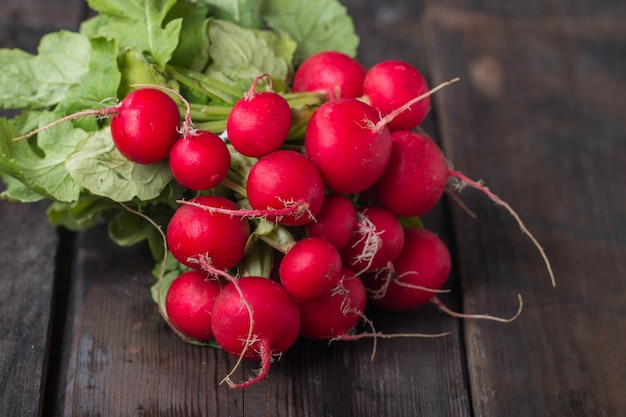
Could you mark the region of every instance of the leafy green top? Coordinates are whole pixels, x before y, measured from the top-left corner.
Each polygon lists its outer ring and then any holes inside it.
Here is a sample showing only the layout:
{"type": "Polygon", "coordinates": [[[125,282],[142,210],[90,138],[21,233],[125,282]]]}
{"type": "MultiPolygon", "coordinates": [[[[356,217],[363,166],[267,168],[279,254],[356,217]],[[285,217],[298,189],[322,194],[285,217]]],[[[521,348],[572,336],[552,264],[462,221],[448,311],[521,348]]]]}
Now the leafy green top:
{"type": "Polygon", "coordinates": [[[344,7],[336,0],[314,2],[300,0],[88,0],[88,4],[97,14],[82,24],[79,33],[61,31],[44,36],[35,55],[20,50],[0,49],[0,109],[16,109],[22,112],[18,117],[0,119],[0,176],[7,185],[2,197],[25,202],[48,199],[73,205],[82,198],[93,195],[119,202],[139,201],[147,202],[159,196],[171,179],[161,165],[133,168],[124,163],[112,148],[107,121],[85,118],[65,123],[41,133],[30,141],[12,142],[12,138],[79,110],[113,107],[137,83],[158,84],[177,89],[190,101],[205,105],[230,105],[242,95],[254,77],[263,72],[271,74],[277,86],[287,86],[295,66],[306,57],[324,49],[340,50],[354,56],[358,42],[352,22],[344,7]]]}
{"type": "MultiPolygon", "coordinates": [[[[262,73],[271,74],[275,89],[285,92],[296,66],[307,57],[323,50],[337,50],[355,56],[358,42],[352,22],[345,9],[337,0],[310,1],[306,0],[87,0],[96,15],[82,24],[78,33],[63,30],[43,36],[36,55],[19,50],[0,49],[0,109],[17,109],[18,115],[11,118],[0,117],[0,180],[4,180],[3,198],[23,202],[52,201],[47,213],[50,223],[78,231],[106,221],[110,237],[119,245],[131,245],[147,239],[156,261],[167,260],[166,273],[158,283],[161,299],[171,281],[180,271],[181,266],[164,256],[162,236],[152,224],[128,210],[139,210],[157,224],[166,225],[177,205],[176,201],[190,193],[174,181],[167,163],[137,165],[125,159],[113,145],[108,121],[87,117],[61,123],[26,140],[11,140],[65,116],[84,110],[109,108],[116,105],[137,84],[161,85],[177,90],[192,106],[204,129],[222,133],[228,111],[222,111],[244,95],[253,79],[262,73]]],[[[232,164],[230,177],[241,180],[250,161],[242,157],[232,164]]],[[[279,231],[263,226],[261,221],[252,238],[279,231]]],[[[249,269],[258,269],[262,263],[255,262],[245,265],[249,269]]],[[[213,193],[227,192],[218,188],[213,193]]]]}

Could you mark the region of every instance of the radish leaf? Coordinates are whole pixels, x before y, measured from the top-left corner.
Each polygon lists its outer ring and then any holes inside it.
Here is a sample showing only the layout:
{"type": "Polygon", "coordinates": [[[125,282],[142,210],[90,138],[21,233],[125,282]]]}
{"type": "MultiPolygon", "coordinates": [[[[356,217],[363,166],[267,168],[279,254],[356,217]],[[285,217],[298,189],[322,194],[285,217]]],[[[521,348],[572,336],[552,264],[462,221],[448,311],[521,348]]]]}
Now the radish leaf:
{"type": "Polygon", "coordinates": [[[118,39],[121,47],[131,47],[143,52],[150,54],[157,64],[163,69],[172,56],[178,44],[182,25],[182,18],[166,21],[166,16],[175,4],[177,0],[88,0],[89,6],[102,14],[96,16],[84,22],[81,26],[81,32],[90,37],[104,37],[118,39]]]}
{"type": "Polygon", "coordinates": [[[216,19],[211,21],[209,27],[209,34],[211,42],[210,52],[213,63],[208,69],[208,75],[216,78],[221,81],[243,86],[246,90],[252,80],[261,73],[267,73],[280,80],[286,80],[291,71],[291,58],[297,45],[289,38],[272,33],[243,28],[230,22],[216,19]]]}
{"type": "Polygon", "coordinates": [[[42,108],[56,104],[65,99],[67,92],[74,86],[78,85],[88,71],[90,52],[90,45],[89,40],[80,35],[66,31],[62,31],[46,35],[40,41],[37,56],[17,49],[0,49],[0,98],[0,108],[8,109],[27,108],[42,108]]]}
{"type": "Polygon", "coordinates": [[[300,0],[265,0],[262,11],[263,17],[269,26],[277,32],[287,34],[297,42],[298,48],[295,57],[295,64],[298,64],[311,55],[326,50],[334,50],[346,53],[351,56],[355,56],[359,41],[358,37],[355,32],[354,24],[345,7],[335,0],[320,0],[316,1],[300,0]]]}
{"type": "Polygon", "coordinates": [[[142,165],[131,162],[122,155],[113,144],[109,128],[92,133],[76,146],[76,150],[68,155],[65,164],[70,174],[78,184],[93,194],[109,198],[114,201],[122,202],[129,201],[136,197],[144,201],[156,198],[173,178],[167,162],[147,165],[142,165]]]}

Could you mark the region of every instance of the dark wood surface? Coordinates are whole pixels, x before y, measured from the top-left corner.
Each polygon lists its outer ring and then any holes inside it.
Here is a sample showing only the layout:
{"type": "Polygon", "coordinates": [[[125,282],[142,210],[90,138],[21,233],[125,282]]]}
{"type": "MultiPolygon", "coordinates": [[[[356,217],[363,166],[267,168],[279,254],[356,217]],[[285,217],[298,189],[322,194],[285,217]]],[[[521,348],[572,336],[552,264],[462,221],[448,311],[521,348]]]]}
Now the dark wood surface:
{"type": "MultiPolygon", "coordinates": [[[[542,258],[509,214],[473,189],[465,189],[459,195],[478,217],[472,218],[449,197],[424,219],[428,227],[442,234],[454,254],[452,293],[441,297],[451,307],[466,312],[511,316],[517,308],[517,293],[524,297],[524,313],[510,324],[450,318],[431,305],[405,314],[370,313],[381,332],[453,332],[445,338],[381,340],[374,361],[370,361],[371,342],[319,343],[300,341],[273,365],[268,379],[246,390],[232,390],[218,383],[235,361],[221,351],[184,344],[162,322],[149,295],[151,259],[145,247],[120,248],[111,243],[102,228],[75,235],[55,230],[45,222],[45,204],[25,205],[0,201],[0,386],[0,416],[484,416],[626,416],[626,192],[626,6],[621,1],[561,0],[543,1],[511,0],[504,2],[429,0],[416,1],[344,0],[361,38],[359,57],[368,66],[385,59],[404,59],[420,67],[433,85],[459,75],[461,81],[435,95],[433,114],[424,127],[438,139],[455,168],[484,183],[514,208],[547,251],[558,282],[552,289],[542,258]]],[[[80,0],[5,0],[0,18],[0,46],[34,50],[42,34],[61,28],[76,29],[88,10],[80,0]]],[[[257,365],[250,363],[238,372],[241,380],[257,365]]]]}

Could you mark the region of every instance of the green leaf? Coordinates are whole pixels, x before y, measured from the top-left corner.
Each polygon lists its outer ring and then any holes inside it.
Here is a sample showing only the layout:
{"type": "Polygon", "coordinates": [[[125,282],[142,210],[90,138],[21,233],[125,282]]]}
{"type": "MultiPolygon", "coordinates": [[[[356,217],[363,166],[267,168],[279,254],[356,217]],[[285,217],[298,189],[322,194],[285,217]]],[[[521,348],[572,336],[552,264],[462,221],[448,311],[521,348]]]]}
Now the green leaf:
{"type": "MultiPolygon", "coordinates": [[[[165,205],[155,200],[148,202],[138,202],[139,207],[135,207],[135,201],[124,206],[119,205],[120,211],[108,224],[108,231],[110,238],[120,246],[128,246],[136,244],[147,239],[152,255],[155,260],[162,259],[167,246],[164,240],[164,228],[176,209],[171,206],[175,203],[177,209],[179,205],[175,202],[176,198],[170,197],[170,201],[165,201],[165,205]]],[[[167,187],[163,194],[168,195],[176,187],[167,187]]]]}
{"type": "Polygon", "coordinates": [[[6,188],[0,195],[3,198],[12,201],[16,201],[26,203],[36,202],[44,199],[45,197],[29,188],[20,181],[13,177],[0,171],[0,178],[6,183],[6,188]]]}
{"type": "Polygon", "coordinates": [[[169,85],[162,72],[152,63],[147,60],[143,53],[131,48],[126,48],[120,52],[119,61],[119,65],[122,75],[122,80],[120,84],[118,95],[123,98],[134,89],[131,85],[138,84],[148,84],[169,86],[176,89],[176,85],[169,85]]]}
{"type": "Polygon", "coordinates": [[[47,214],[49,222],[55,226],[61,226],[73,231],[79,231],[87,229],[102,223],[112,217],[119,209],[119,205],[113,201],[97,196],[87,194],[81,196],[79,200],[70,203],[55,201],[48,207],[47,214]]]}
{"type": "Polygon", "coordinates": [[[45,197],[60,201],[74,201],[78,199],[81,189],[79,185],[71,178],[65,167],[65,160],[67,155],[75,150],[78,143],[86,137],[87,133],[80,129],[75,129],[71,123],[64,123],[40,132],[37,136],[36,141],[28,140],[12,141],[20,132],[11,124],[21,122],[26,125],[30,124],[29,118],[37,117],[39,121],[39,126],[44,126],[60,118],[59,114],[50,112],[44,113],[29,113],[18,118],[12,119],[10,124],[6,119],[0,119],[0,169],[17,179],[37,193],[45,197]]]}
{"type": "Polygon", "coordinates": [[[114,242],[120,246],[130,246],[138,243],[151,237],[157,232],[154,226],[136,214],[125,210],[122,210],[117,216],[108,223],[108,232],[109,236],[114,242]]]}
{"type": "Polygon", "coordinates": [[[66,31],[61,31],[46,35],[42,38],[38,48],[38,55],[33,55],[20,50],[0,49],[0,108],[9,109],[38,109],[53,105],[63,100],[70,89],[79,84],[88,71],[91,44],[88,39],[80,35],[66,31]]]}
{"type": "Polygon", "coordinates": [[[84,22],[81,26],[81,32],[90,37],[104,37],[118,40],[121,48],[130,47],[149,54],[162,69],[170,59],[177,46],[182,26],[182,19],[167,21],[166,17],[178,0],[88,0],[89,6],[100,14],[84,22]]]}
{"type": "Polygon", "coordinates": [[[99,131],[91,133],[76,147],[74,152],[67,154],[65,164],[70,175],[77,183],[93,194],[109,198],[114,201],[121,202],[129,201],[135,198],[145,201],[158,197],[163,190],[173,178],[167,162],[147,165],[137,164],[128,160],[117,150],[112,141],[110,129],[106,128],[99,131]]]}
{"type": "Polygon", "coordinates": [[[403,227],[423,228],[423,224],[420,217],[414,216],[416,217],[399,217],[398,219],[403,227]]]}
{"type": "Polygon", "coordinates": [[[261,9],[263,4],[263,0],[200,0],[211,6],[211,15],[217,18],[235,23],[243,27],[254,28],[263,28],[263,23],[261,16],[261,9]]]}
{"type": "Polygon", "coordinates": [[[263,73],[267,73],[280,80],[286,80],[291,72],[291,58],[297,46],[293,40],[286,36],[282,36],[266,31],[261,31],[243,28],[233,23],[217,19],[211,21],[209,25],[209,35],[211,42],[210,54],[212,61],[207,74],[223,82],[232,84],[241,83],[249,87],[250,82],[257,76],[263,73]]]}
{"type": "MultiPolygon", "coordinates": [[[[118,46],[116,41],[102,38],[90,39],[91,45],[91,52],[88,71],[81,83],[73,86],[67,92],[65,99],[57,106],[56,111],[65,114],[73,114],[88,109],[97,109],[117,105],[117,94],[121,79],[121,75],[118,65],[118,46]]],[[[88,131],[99,130],[99,124],[96,118],[81,118],[73,121],[74,125],[88,131]]]]}
{"type": "Polygon", "coordinates": [[[208,7],[197,4],[188,2],[179,2],[171,11],[168,19],[182,18],[182,25],[181,32],[178,44],[169,63],[178,66],[187,68],[198,71],[203,71],[209,63],[209,56],[208,19],[208,7]]]}
{"type": "Polygon", "coordinates": [[[295,65],[314,54],[326,50],[336,50],[352,56],[356,55],[359,39],[355,31],[354,24],[345,7],[336,0],[320,0],[316,1],[302,0],[266,0],[263,5],[262,14],[269,27],[280,33],[285,33],[297,42],[298,48],[295,57],[295,65]]]}
{"type": "Polygon", "coordinates": [[[102,107],[102,102],[108,99],[116,99],[117,93],[121,78],[121,74],[117,64],[118,50],[118,46],[116,40],[108,40],[104,38],[95,38],[90,39],[91,45],[91,53],[88,72],[81,83],[74,86],[67,91],[67,99],[81,99],[85,104],[82,109],[102,107]]]}

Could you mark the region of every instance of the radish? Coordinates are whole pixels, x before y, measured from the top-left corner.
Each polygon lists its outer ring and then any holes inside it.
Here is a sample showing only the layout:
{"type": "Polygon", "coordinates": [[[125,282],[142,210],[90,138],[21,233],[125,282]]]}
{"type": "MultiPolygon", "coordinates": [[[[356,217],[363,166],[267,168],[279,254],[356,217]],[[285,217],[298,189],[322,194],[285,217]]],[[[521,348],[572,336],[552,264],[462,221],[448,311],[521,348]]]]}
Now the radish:
{"type": "Polygon", "coordinates": [[[322,238],[316,237],[308,237],[298,241],[289,249],[280,263],[279,272],[280,281],[287,291],[295,298],[306,300],[316,299],[326,295],[339,284],[341,277],[342,261],[338,251],[334,246],[322,238]]]}
{"type": "Polygon", "coordinates": [[[213,334],[211,325],[213,304],[221,289],[221,285],[217,279],[211,279],[201,272],[195,271],[189,271],[183,273],[173,280],[167,292],[165,303],[168,318],[172,326],[184,335],[198,341],[207,341],[213,339],[213,334]]]}
{"type": "Polygon", "coordinates": [[[264,74],[254,80],[248,92],[233,107],[227,119],[226,129],[229,141],[238,152],[248,157],[261,157],[279,149],[285,141],[290,131],[292,119],[291,109],[286,99],[271,91],[255,92],[255,86],[259,80],[265,77],[269,78],[271,87],[271,76],[264,74]]]}
{"type": "Polygon", "coordinates": [[[449,276],[451,269],[451,256],[444,242],[434,233],[422,228],[404,228],[405,241],[402,250],[392,263],[392,269],[385,269],[376,274],[370,274],[362,279],[371,296],[370,301],[373,306],[388,311],[401,311],[413,309],[426,303],[442,288],[449,276]]]}
{"type": "Polygon", "coordinates": [[[319,212],[324,200],[324,185],[319,172],[314,164],[307,158],[298,152],[289,150],[279,150],[263,157],[251,168],[246,182],[247,196],[251,206],[255,210],[282,209],[293,207],[293,213],[285,215],[267,215],[268,220],[291,226],[303,225],[311,221],[313,217],[319,212]]]}
{"type": "Polygon", "coordinates": [[[142,164],[149,164],[158,162],[167,158],[174,144],[180,136],[178,131],[181,116],[176,102],[164,92],[154,88],[142,88],[129,93],[115,109],[115,113],[111,120],[110,128],[113,141],[118,150],[131,161],[142,164]]]}
{"type": "Polygon", "coordinates": [[[183,264],[198,271],[202,269],[197,257],[208,257],[215,268],[225,270],[233,267],[239,263],[243,257],[246,243],[250,235],[250,227],[248,221],[245,219],[218,212],[212,212],[209,208],[216,208],[234,211],[239,208],[234,202],[226,198],[217,196],[199,196],[191,201],[200,207],[189,205],[181,205],[174,213],[171,218],[166,231],[167,243],[174,257],[183,264]]]}
{"type": "Polygon", "coordinates": [[[319,170],[326,186],[335,192],[348,194],[361,192],[374,184],[386,167],[391,153],[391,138],[386,123],[381,123],[379,112],[367,104],[353,98],[342,98],[323,103],[312,116],[305,132],[305,147],[307,156],[313,161],[319,170]]]}
{"type": "Polygon", "coordinates": [[[387,167],[373,187],[375,201],[398,216],[406,217],[419,216],[424,214],[434,207],[444,193],[449,175],[449,168],[446,160],[437,144],[427,136],[413,131],[397,131],[391,133],[392,145],[391,157],[387,167]]]}
{"type": "Polygon", "coordinates": [[[381,207],[373,205],[368,205],[358,208],[357,213],[357,225],[347,245],[340,251],[343,262],[360,273],[379,269],[391,262],[398,256],[404,245],[404,232],[401,224],[397,218],[387,210],[381,207]]]}
{"type": "Polygon", "coordinates": [[[322,51],[307,58],[297,69],[294,75],[293,84],[293,92],[322,92],[330,99],[340,98],[344,97],[351,98],[357,98],[361,96],[366,69],[360,62],[346,54],[336,51],[322,51]]]}
{"type": "Polygon", "coordinates": [[[353,204],[346,196],[339,194],[329,194],[325,196],[323,204],[320,210],[316,216],[316,221],[308,223],[304,226],[309,237],[322,237],[338,249],[342,249],[349,241],[356,226],[357,222],[356,212],[353,204]]]}
{"type": "MultiPolygon", "coordinates": [[[[369,69],[364,79],[363,86],[363,94],[369,104],[376,108],[385,116],[389,114],[414,98],[426,93],[429,89],[426,81],[421,73],[414,67],[407,62],[396,60],[386,60],[378,63],[369,69]]],[[[389,130],[411,130],[420,124],[424,119],[429,111],[431,102],[430,96],[426,96],[403,111],[389,123],[389,130]]]]}
{"type": "MultiPolygon", "coordinates": [[[[244,359],[261,361],[261,368],[257,376],[242,383],[231,386],[241,388],[246,387],[263,379],[268,373],[272,357],[280,355],[292,346],[298,336],[300,327],[300,317],[298,308],[292,298],[280,284],[267,278],[252,276],[245,276],[226,285],[215,300],[212,312],[212,328],[215,339],[222,349],[230,354],[244,359]]],[[[231,383],[228,376],[226,382],[231,383]]]]}
{"type": "MultiPolygon", "coordinates": [[[[24,135],[14,138],[13,141],[25,139],[45,130],[67,121],[87,116],[93,116],[101,118],[112,116],[110,127],[113,143],[123,156],[136,163],[143,164],[151,164],[159,162],[167,158],[171,149],[180,136],[179,129],[181,115],[176,102],[164,92],[156,88],[140,88],[129,93],[117,106],[101,109],[88,109],[61,118],[47,125],[35,129],[24,135]]],[[[177,94],[174,90],[159,86],[159,88],[177,94]]]]}
{"type": "Polygon", "coordinates": [[[206,190],[214,187],[221,183],[226,177],[230,168],[231,157],[227,146],[219,136],[207,131],[193,131],[177,141],[171,150],[169,160],[169,165],[175,179],[183,186],[193,190],[206,190]]]}
{"type": "Polygon", "coordinates": [[[342,270],[342,278],[340,284],[335,291],[315,300],[295,300],[300,312],[301,321],[300,336],[311,339],[330,339],[340,337],[348,334],[362,318],[366,304],[366,293],[364,285],[360,277],[349,268],[344,266],[342,270]]]}

